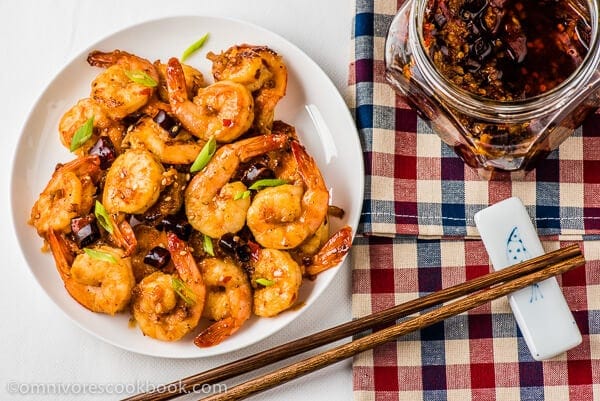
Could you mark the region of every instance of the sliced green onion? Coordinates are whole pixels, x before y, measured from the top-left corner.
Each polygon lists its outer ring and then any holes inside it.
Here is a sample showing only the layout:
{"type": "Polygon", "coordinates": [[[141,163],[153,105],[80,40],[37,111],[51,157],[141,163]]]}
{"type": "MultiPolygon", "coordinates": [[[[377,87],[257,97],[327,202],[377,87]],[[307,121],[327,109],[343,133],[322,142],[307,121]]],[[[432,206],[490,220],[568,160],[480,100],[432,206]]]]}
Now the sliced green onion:
{"type": "Polygon", "coordinates": [[[173,289],[184,301],[187,305],[192,306],[196,303],[196,294],[180,279],[174,276],[172,278],[172,285],[173,289]]]}
{"type": "Polygon", "coordinates": [[[158,84],[156,80],[143,71],[139,70],[130,71],[126,70],[125,73],[130,80],[136,83],[149,87],[156,87],[158,84]]]}
{"type": "Polygon", "coordinates": [[[211,256],[215,256],[214,253],[213,245],[211,237],[208,237],[210,236],[204,234],[203,244],[203,248],[204,252],[211,256]]]}
{"type": "Polygon", "coordinates": [[[262,286],[267,287],[271,286],[275,284],[275,281],[264,278],[259,278],[255,280],[256,283],[261,285],[262,286]]]}
{"type": "Polygon", "coordinates": [[[245,191],[239,192],[234,196],[233,200],[245,199],[249,197],[251,194],[249,190],[247,190],[245,191]]]}
{"type": "Polygon", "coordinates": [[[204,45],[209,36],[208,32],[205,35],[185,49],[181,57],[181,62],[183,62],[190,56],[204,45]]]}
{"type": "Polygon", "coordinates": [[[101,251],[96,250],[89,248],[83,248],[84,252],[89,256],[95,259],[96,259],[111,263],[118,263],[114,256],[108,253],[101,251]]]}
{"type": "Polygon", "coordinates": [[[108,233],[112,234],[114,230],[108,213],[105,208],[100,202],[96,200],[95,204],[94,213],[98,222],[108,233]]]}
{"type": "Polygon", "coordinates": [[[211,137],[206,143],[201,150],[190,168],[190,172],[196,172],[202,170],[208,163],[214,154],[216,150],[216,140],[214,136],[211,137]]]}
{"type": "Polygon", "coordinates": [[[288,183],[288,181],[283,179],[262,179],[253,183],[249,188],[251,190],[259,190],[265,187],[273,187],[286,184],[288,183]]]}
{"type": "Polygon", "coordinates": [[[90,139],[93,133],[93,128],[94,116],[92,116],[83,124],[78,128],[73,137],[70,144],[70,151],[72,152],[80,147],[87,141],[90,139]]]}

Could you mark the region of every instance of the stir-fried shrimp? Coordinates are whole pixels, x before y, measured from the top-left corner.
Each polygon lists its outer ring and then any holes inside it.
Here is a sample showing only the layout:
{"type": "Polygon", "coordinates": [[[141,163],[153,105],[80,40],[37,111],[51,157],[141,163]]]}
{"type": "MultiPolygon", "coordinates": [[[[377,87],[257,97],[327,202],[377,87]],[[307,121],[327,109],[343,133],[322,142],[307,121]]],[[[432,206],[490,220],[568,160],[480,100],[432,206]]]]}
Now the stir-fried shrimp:
{"type": "MultiPolygon", "coordinates": [[[[193,98],[201,87],[206,86],[203,74],[195,68],[187,64],[181,63],[182,68],[185,80],[188,98],[193,98]]],[[[167,64],[162,63],[159,61],[155,61],[154,65],[159,75],[160,80],[158,88],[158,94],[161,100],[165,102],[169,102],[168,89],[166,80],[167,74],[167,64]]]]}
{"type": "Polygon", "coordinates": [[[246,223],[253,234],[257,242],[266,248],[283,249],[289,249],[297,247],[310,236],[315,233],[324,220],[328,209],[329,195],[322,176],[315,162],[298,142],[292,141],[292,150],[298,165],[298,170],[301,180],[295,184],[287,184],[263,189],[256,194],[248,210],[246,223]]]}
{"type": "MultiPolygon", "coordinates": [[[[202,233],[212,238],[218,238],[226,233],[235,233],[242,229],[245,223],[246,215],[248,209],[250,205],[250,197],[240,197],[248,188],[240,181],[233,182],[224,184],[212,198],[210,203],[194,202],[193,200],[191,205],[186,202],[186,208],[188,212],[193,218],[189,219],[192,225],[202,233]]],[[[189,195],[190,198],[196,195],[189,195]]]]}
{"type": "Polygon", "coordinates": [[[106,174],[102,202],[108,213],[116,213],[121,212],[129,214],[136,214],[143,213],[157,201],[160,193],[163,178],[164,168],[149,151],[139,149],[132,149],[125,152],[117,157],[106,174]]]}
{"type": "Polygon", "coordinates": [[[79,253],[74,259],[65,243],[65,239],[62,235],[51,230],[47,239],[55,259],[57,268],[66,289],[73,299],[86,308],[94,312],[104,313],[112,315],[125,309],[129,303],[135,282],[130,259],[125,257],[122,250],[104,245],[91,248],[89,252],[79,253]]]}
{"type": "Polygon", "coordinates": [[[171,164],[192,164],[201,150],[203,144],[187,132],[182,130],[174,137],[151,118],[144,117],[128,132],[123,142],[132,149],[146,149],[158,157],[162,163],[171,164]]]}
{"type": "Polygon", "coordinates": [[[243,269],[229,259],[206,258],[199,265],[207,290],[203,316],[215,322],[199,334],[194,341],[197,346],[204,347],[216,345],[237,331],[252,314],[252,290],[247,276],[243,269]]]}
{"type": "Polygon", "coordinates": [[[254,50],[258,47],[245,45],[243,46],[234,46],[219,54],[211,52],[207,53],[207,57],[212,63],[212,72],[213,76],[216,81],[229,80],[242,84],[248,88],[251,92],[261,89],[267,81],[273,78],[273,74],[258,52],[254,50]]]}
{"type": "Polygon", "coordinates": [[[352,243],[352,234],[350,226],[345,226],[331,236],[331,237],[311,259],[311,263],[306,268],[306,273],[311,276],[313,276],[333,267],[337,266],[348,252],[352,243]]]}
{"type": "Polygon", "coordinates": [[[242,196],[247,187],[239,181],[228,183],[240,164],[264,153],[285,147],[288,143],[287,137],[282,135],[265,135],[253,137],[220,147],[205,168],[194,176],[186,189],[185,196],[186,214],[190,223],[195,229],[212,238],[218,238],[227,233],[235,233],[242,229],[246,222],[246,213],[250,205],[250,198],[242,196]]]}
{"type": "Polygon", "coordinates": [[[93,134],[87,141],[74,151],[77,155],[84,155],[88,153],[89,149],[93,146],[100,136],[107,136],[118,151],[124,135],[125,128],[121,123],[109,117],[105,110],[89,98],[85,98],[80,100],[63,115],[59,123],[58,130],[61,143],[69,150],[73,138],[78,129],[84,125],[88,119],[93,118],[93,134]]]}
{"type": "Polygon", "coordinates": [[[287,68],[281,56],[268,47],[262,46],[241,45],[232,47],[220,54],[209,53],[207,57],[213,62],[212,71],[215,80],[229,80],[243,84],[253,93],[255,110],[254,126],[262,133],[269,133],[273,122],[275,108],[280,99],[285,95],[287,86],[287,68]]]}
{"type": "Polygon", "coordinates": [[[253,311],[255,315],[266,317],[272,317],[293,306],[298,298],[299,291],[302,281],[302,271],[299,265],[291,256],[288,252],[274,249],[263,248],[265,249],[259,249],[257,257],[253,264],[253,270],[251,278],[252,284],[254,288],[253,303],[253,311]]]}
{"type": "Polygon", "coordinates": [[[205,142],[199,140],[183,128],[180,122],[174,117],[170,104],[153,97],[140,111],[142,115],[129,130],[123,141],[124,146],[135,149],[140,148],[147,149],[158,157],[160,161],[166,164],[192,164],[205,142]]]}
{"type": "Polygon", "coordinates": [[[254,102],[251,94],[245,86],[231,81],[223,81],[217,82],[205,88],[201,88],[192,100],[188,97],[184,73],[180,63],[176,58],[171,58],[168,63],[167,72],[167,83],[169,99],[174,115],[178,118],[184,127],[197,137],[207,140],[213,135],[218,142],[231,142],[248,130],[252,125],[254,114],[254,102]]]}
{"type": "Polygon", "coordinates": [[[85,215],[89,212],[94,203],[93,197],[96,190],[96,183],[101,172],[99,156],[86,156],[57,167],[45,188],[32,208],[29,223],[35,227],[39,235],[43,236],[51,230],[59,232],[71,232],[70,224],[72,218],[85,215]]]}
{"type": "Polygon", "coordinates": [[[152,96],[154,92],[154,87],[159,83],[159,76],[153,64],[147,60],[120,50],[115,50],[111,52],[92,51],[87,58],[89,65],[105,68],[93,81],[91,85],[91,98],[98,104],[103,107],[110,116],[115,119],[121,119],[135,112],[144,106],[152,96]]]}
{"type": "Polygon", "coordinates": [[[168,233],[168,246],[177,274],[168,274],[158,271],[147,276],[133,289],[132,306],[133,315],[143,333],[153,338],[165,341],[177,341],[194,329],[198,324],[204,307],[206,290],[202,276],[188,247],[174,233],[168,233]]]}

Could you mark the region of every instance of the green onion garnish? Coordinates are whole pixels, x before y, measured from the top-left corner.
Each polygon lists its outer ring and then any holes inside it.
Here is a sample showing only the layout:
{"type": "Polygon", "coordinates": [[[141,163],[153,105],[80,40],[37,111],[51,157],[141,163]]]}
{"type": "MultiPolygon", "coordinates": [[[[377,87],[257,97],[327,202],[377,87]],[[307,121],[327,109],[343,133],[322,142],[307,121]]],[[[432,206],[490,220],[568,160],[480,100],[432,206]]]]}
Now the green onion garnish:
{"type": "Polygon", "coordinates": [[[202,170],[208,163],[214,154],[216,150],[216,140],[214,136],[211,137],[202,148],[194,162],[190,168],[190,172],[196,172],[202,170]]]}
{"type": "Polygon", "coordinates": [[[262,286],[267,287],[271,286],[275,284],[275,281],[264,278],[259,278],[255,280],[256,283],[261,285],[262,286]]]}
{"type": "Polygon", "coordinates": [[[109,215],[104,206],[100,202],[96,200],[95,204],[94,213],[98,222],[108,233],[113,234],[113,227],[109,215]]]}
{"type": "Polygon", "coordinates": [[[253,183],[249,188],[251,190],[259,190],[265,187],[273,187],[286,184],[288,183],[288,181],[283,179],[262,179],[253,183]]]}
{"type": "Polygon", "coordinates": [[[210,236],[204,234],[203,243],[203,248],[204,252],[211,256],[215,256],[214,253],[213,245],[212,240],[210,236]]]}
{"type": "Polygon", "coordinates": [[[183,62],[191,55],[202,47],[208,38],[209,34],[207,33],[198,40],[185,49],[181,57],[181,62],[183,62]]]}
{"type": "Polygon", "coordinates": [[[245,190],[247,191],[244,191],[236,193],[233,199],[234,200],[244,199],[248,198],[251,194],[249,190],[245,190]]]}
{"type": "Polygon", "coordinates": [[[136,83],[149,87],[156,87],[158,84],[155,79],[148,75],[146,72],[139,70],[130,71],[126,70],[125,73],[130,80],[136,83]]]}
{"type": "Polygon", "coordinates": [[[192,306],[196,303],[196,296],[194,292],[180,279],[174,276],[172,278],[172,285],[173,289],[184,301],[187,305],[192,306]]]}
{"type": "Polygon", "coordinates": [[[87,119],[85,123],[80,126],[75,133],[71,141],[70,147],[70,151],[72,152],[80,147],[87,141],[90,139],[93,133],[93,128],[94,116],[87,119]]]}
{"type": "Polygon", "coordinates": [[[111,263],[117,263],[117,261],[114,256],[108,253],[101,251],[96,250],[89,248],[83,248],[84,252],[89,256],[95,259],[96,259],[111,263]]]}

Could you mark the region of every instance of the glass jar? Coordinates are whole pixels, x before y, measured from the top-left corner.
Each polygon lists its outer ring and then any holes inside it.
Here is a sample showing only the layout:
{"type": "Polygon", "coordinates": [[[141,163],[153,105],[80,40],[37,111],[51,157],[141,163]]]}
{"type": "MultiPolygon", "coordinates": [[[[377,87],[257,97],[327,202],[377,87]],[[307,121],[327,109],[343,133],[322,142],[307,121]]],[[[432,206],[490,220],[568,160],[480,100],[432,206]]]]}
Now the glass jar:
{"type": "Polygon", "coordinates": [[[468,165],[476,169],[481,177],[490,179],[496,172],[511,171],[525,172],[534,168],[537,162],[559,146],[584,120],[600,106],[600,45],[598,37],[598,0],[557,0],[567,2],[577,9],[589,28],[589,44],[587,53],[575,71],[553,89],[531,97],[519,100],[501,101],[483,97],[461,88],[441,74],[430,57],[424,44],[424,15],[432,0],[407,0],[400,9],[390,26],[386,40],[385,53],[386,79],[400,93],[429,121],[432,128],[468,165]]]}

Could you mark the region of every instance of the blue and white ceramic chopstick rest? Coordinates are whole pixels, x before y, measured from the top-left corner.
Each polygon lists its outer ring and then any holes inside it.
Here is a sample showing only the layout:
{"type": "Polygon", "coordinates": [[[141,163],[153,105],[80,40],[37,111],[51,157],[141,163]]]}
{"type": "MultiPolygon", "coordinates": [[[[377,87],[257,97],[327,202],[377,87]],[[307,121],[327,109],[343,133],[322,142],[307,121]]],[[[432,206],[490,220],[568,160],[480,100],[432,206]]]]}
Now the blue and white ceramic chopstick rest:
{"type": "MultiPolygon", "coordinates": [[[[562,353],[580,344],[582,340],[580,332],[555,278],[551,278],[513,293],[507,297],[519,327],[534,359],[539,360],[547,359],[562,353]]],[[[480,211],[475,214],[475,222],[494,269],[498,270],[540,255],[544,253],[539,237],[523,204],[517,197],[512,197],[480,211]]]]}

